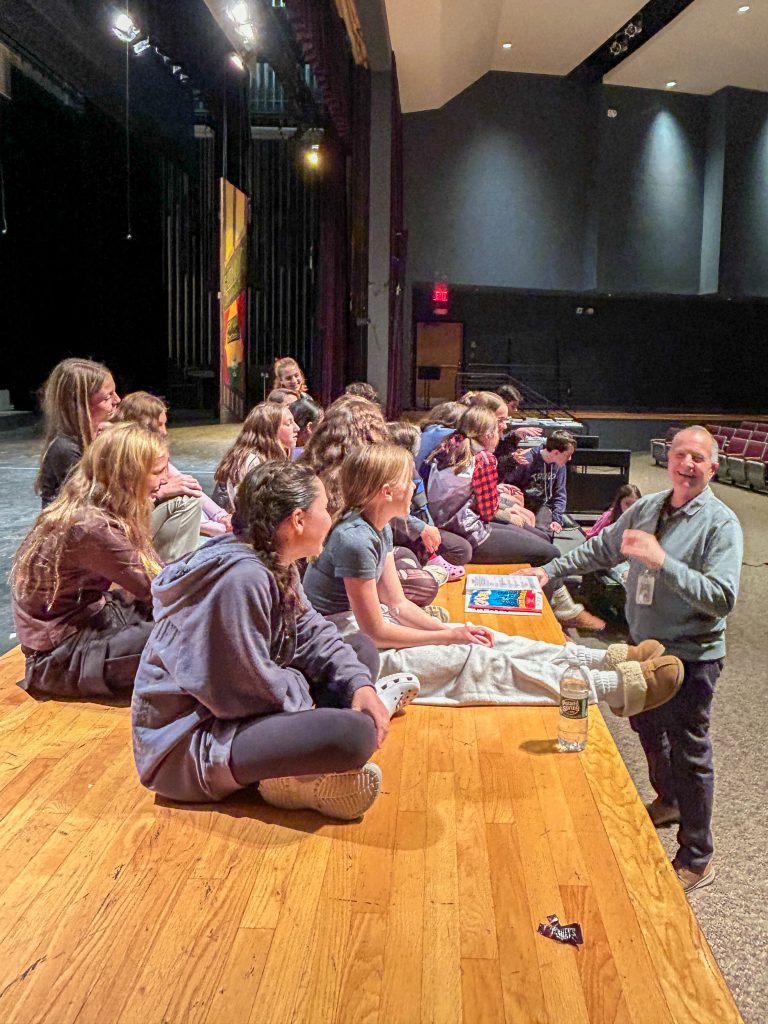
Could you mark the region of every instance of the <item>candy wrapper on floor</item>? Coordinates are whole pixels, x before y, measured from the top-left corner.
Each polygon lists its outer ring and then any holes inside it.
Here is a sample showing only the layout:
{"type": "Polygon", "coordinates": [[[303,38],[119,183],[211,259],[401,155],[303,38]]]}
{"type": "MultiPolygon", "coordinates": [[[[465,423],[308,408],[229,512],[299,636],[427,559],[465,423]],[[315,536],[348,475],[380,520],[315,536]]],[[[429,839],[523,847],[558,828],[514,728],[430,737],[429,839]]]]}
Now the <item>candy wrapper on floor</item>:
{"type": "Polygon", "coordinates": [[[564,925],[560,923],[557,915],[547,915],[548,924],[539,924],[538,929],[539,933],[563,943],[578,946],[583,944],[583,937],[580,923],[575,923],[564,925]]]}

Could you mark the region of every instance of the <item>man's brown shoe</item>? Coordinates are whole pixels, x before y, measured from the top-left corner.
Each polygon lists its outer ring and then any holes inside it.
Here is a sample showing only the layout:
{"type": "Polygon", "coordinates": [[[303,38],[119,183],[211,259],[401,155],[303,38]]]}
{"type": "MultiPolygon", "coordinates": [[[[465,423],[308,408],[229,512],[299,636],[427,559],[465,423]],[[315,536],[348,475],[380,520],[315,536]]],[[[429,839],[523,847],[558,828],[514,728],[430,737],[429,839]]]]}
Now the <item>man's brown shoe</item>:
{"type": "Polygon", "coordinates": [[[627,661],[640,662],[663,656],[665,649],[662,643],[654,639],[648,639],[635,646],[622,643],[611,644],[606,650],[606,660],[614,667],[627,661]]]}
{"type": "Polygon", "coordinates": [[[560,624],[563,629],[574,629],[592,632],[598,632],[604,630],[606,625],[605,621],[594,615],[585,609],[573,617],[566,620],[560,620],[560,624]]]}
{"type": "Polygon", "coordinates": [[[617,671],[622,680],[624,701],[621,707],[610,707],[614,714],[623,717],[628,717],[657,707],[663,704],[676,694],[683,682],[684,670],[682,662],[677,657],[666,655],[639,663],[630,661],[617,665],[617,671]]]}
{"type": "Polygon", "coordinates": [[[704,868],[699,871],[679,866],[673,861],[673,867],[685,893],[687,894],[697,889],[705,887],[713,883],[716,877],[716,871],[711,860],[704,868]]]}
{"type": "Polygon", "coordinates": [[[653,801],[646,805],[646,809],[652,822],[656,828],[660,828],[679,823],[680,819],[679,808],[675,805],[669,805],[664,803],[657,797],[653,801]]]}

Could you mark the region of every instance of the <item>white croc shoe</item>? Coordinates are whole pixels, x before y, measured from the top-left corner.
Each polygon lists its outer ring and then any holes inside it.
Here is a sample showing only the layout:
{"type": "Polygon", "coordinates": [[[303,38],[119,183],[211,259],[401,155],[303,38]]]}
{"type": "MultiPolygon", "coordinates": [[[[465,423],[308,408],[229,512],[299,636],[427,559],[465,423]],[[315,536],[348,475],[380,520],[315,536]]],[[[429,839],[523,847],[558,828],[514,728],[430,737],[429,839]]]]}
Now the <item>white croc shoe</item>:
{"type": "Polygon", "coordinates": [[[382,776],[381,769],[375,763],[369,762],[360,769],[348,772],[306,776],[294,776],[260,780],[259,791],[264,801],[276,807],[293,810],[302,809],[313,809],[326,816],[342,820],[353,820],[363,815],[375,801],[381,789],[382,776]]]}
{"type": "Polygon", "coordinates": [[[387,708],[391,717],[404,711],[405,707],[417,697],[420,691],[420,683],[417,677],[409,673],[400,672],[383,677],[376,681],[375,688],[379,697],[387,708]]]}

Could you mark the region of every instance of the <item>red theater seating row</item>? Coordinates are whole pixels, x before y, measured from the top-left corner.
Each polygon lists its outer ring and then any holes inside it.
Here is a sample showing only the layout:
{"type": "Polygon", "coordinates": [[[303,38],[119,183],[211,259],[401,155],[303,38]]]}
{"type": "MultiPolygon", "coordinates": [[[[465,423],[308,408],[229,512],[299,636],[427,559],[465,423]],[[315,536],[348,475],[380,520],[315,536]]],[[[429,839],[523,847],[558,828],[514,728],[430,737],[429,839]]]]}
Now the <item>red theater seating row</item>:
{"type": "MultiPolygon", "coordinates": [[[[730,483],[768,493],[768,423],[759,421],[743,421],[738,428],[706,423],[707,428],[717,441],[719,453],[718,481],[730,483]]],[[[658,465],[667,465],[668,452],[675,430],[671,430],[666,438],[653,439],[651,443],[651,454],[658,465]]]]}

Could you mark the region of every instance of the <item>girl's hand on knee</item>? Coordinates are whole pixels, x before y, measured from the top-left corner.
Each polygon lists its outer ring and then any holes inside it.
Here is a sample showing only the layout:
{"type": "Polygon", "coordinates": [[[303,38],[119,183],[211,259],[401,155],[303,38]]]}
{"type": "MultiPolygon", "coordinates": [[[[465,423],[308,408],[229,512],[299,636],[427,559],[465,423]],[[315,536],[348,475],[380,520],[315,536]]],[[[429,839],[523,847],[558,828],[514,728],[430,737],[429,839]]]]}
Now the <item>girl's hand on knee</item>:
{"type": "Polygon", "coordinates": [[[475,644],[489,647],[493,647],[493,637],[492,632],[488,628],[467,623],[463,625],[451,627],[450,631],[451,635],[447,642],[450,643],[462,643],[475,644]]]}
{"type": "Polygon", "coordinates": [[[355,692],[352,699],[352,709],[368,714],[373,719],[376,730],[377,740],[377,747],[381,747],[388,734],[390,722],[390,716],[388,710],[378,696],[373,686],[364,686],[355,692]]]}

